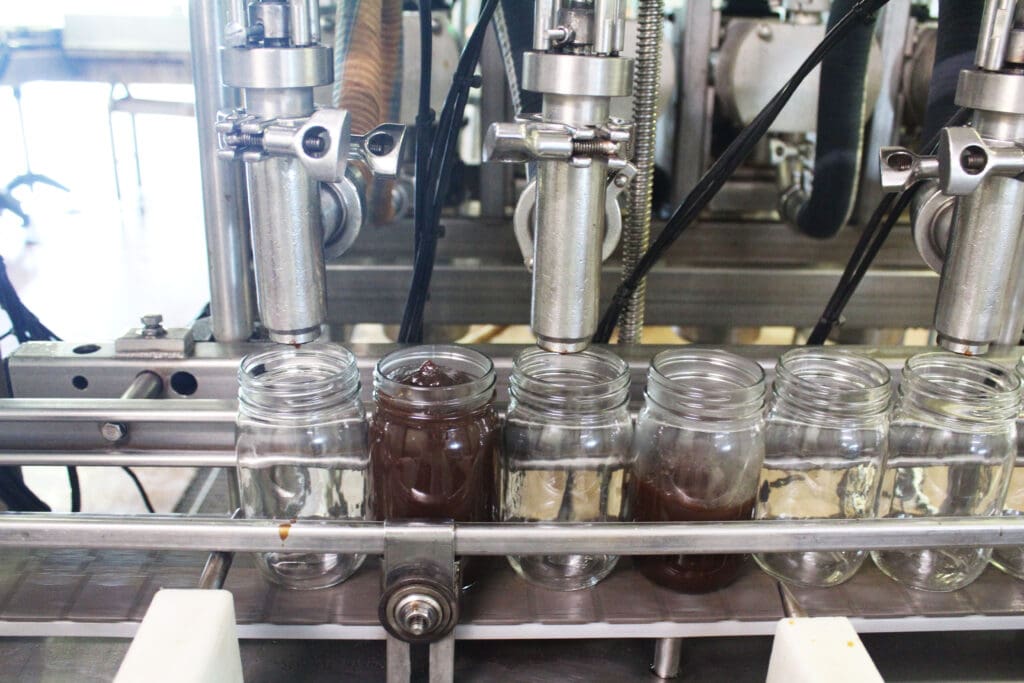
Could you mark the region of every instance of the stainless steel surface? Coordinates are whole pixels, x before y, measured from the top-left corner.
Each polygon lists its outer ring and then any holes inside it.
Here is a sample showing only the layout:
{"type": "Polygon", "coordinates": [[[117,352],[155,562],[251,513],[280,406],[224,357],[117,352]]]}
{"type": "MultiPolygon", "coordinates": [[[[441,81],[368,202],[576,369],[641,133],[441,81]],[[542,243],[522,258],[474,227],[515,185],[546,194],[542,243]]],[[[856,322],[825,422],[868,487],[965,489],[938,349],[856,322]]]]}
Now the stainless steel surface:
{"type": "Polygon", "coordinates": [[[561,353],[577,352],[587,347],[596,329],[599,313],[601,274],[601,250],[605,220],[605,204],[603,200],[608,165],[595,160],[588,168],[577,168],[563,162],[537,162],[537,203],[534,213],[534,257],[531,326],[541,347],[561,353]]]}
{"type": "Polygon", "coordinates": [[[679,675],[682,650],[682,640],[677,638],[662,638],[655,641],[654,658],[651,671],[658,679],[673,679],[679,675]]]}
{"type": "Polygon", "coordinates": [[[965,70],[961,72],[956,95],[956,102],[960,106],[972,109],[1018,114],[1024,114],[1024,79],[1018,74],[998,73],[965,70]]]}
{"type": "MultiPolygon", "coordinates": [[[[538,555],[555,553],[636,555],[692,553],[696,549],[705,554],[857,549],[864,550],[924,548],[938,546],[963,547],[1024,545],[1024,519],[996,518],[961,518],[830,520],[767,520],[728,522],[554,524],[456,524],[454,536],[456,555],[538,555]]],[[[385,525],[374,522],[301,521],[281,523],[273,520],[229,520],[162,515],[134,516],[9,512],[0,514],[0,547],[20,548],[134,549],[253,552],[333,552],[381,554],[385,551],[385,525]]],[[[426,525],[403,528],[404,541],[411,543],[429,542],[437,528],[426,525]]]]}
{"type": "Polygon", "coordinates": [[[628,96],[631,92],[633,73],[633,61],[625,58],[601,57],[580,55],[525,52],[523,60],[523,87],[528,90],[559,95],[575,96],[614,97],[628,96]]]}
{"type": "Polygon", "coordinates": [[[256,303],[252,278],[246,198],[241,169],[237,163],[218,158],[215,127],[218,111],[237,107],[237,99],[232,91],[222,85],[219,48],[223,41],[225,6],[224,0],[191,0],[189,12],[196,119],[199,142],[204,214],[210,277],[210,304],[214,338],[224,342],[245,341],[252,334],[256,303]]]}
{"type": "MultiPolygon", "coordinates": [[[[479,587],[464,597],[465,611],[454,636],[460,641],[505,639],[658,638],[771,635],[784,613],[775,582],[748,563],[736,583],[727,590],[703,595],[686,595],[652,584],[624,560],[607,580],[587,592],[563,593],[541,590],[517,579],[504,561],[492,564],[479,587]]],[[[160,588],[194,588],[206,556],[199,554],[117,551],[8,551],[0,559],[0,636],[132,637],[153,595],[160,588]]],[[[885,632],[1018,629],[1024,626],[1024,584],[991,568],[969,588],[945,595],[905,589],[867,565],[848,583],[830,590],[793,589],[812,616],[848,616],[861,634],[885,632]]],[[[377,623],[376,605],[379,594],[379,565],[373,560],[347,582],[327,590],[306,593],[272,587],[261,580],[247,555],[239,555],[223,586],[234,595],[239,638],[383,640],[386,632],[377,623]]],[[[701,663],[693,652],[696,641],[686,640],[686,674],[701,663]]],[[[645,643],[635,671],[645,675],[652,648],[645,643]]],[[[562,657],[584,644],[557,643],[562,657]]],[[[463,641],[457,649],[460,654],[469,645],[463,641]]],[[[731,649],[743,646],[733,639],[731,649]]]]}
{"type": "Polygon", "coordinates": [[[681,21],[677,23],[677,44],[679,48],[677,109],[672,170],[673,180],[670,202],[679,205],[696,184],[707,168],[711,142],[711,123],[714,100],[710,79],[712,49],[717,47],[720,23],[720,13],[713,2],[687,2],[681,21]]]}
{"type": "Polygon", "coordinates": [[[921,257],[930,268],[937,273],[941,272],[948,244],[956,202],[956,198],[942,193],[937,181],[927,181],[917,190],[911,204],[911,217],[914,240],[921,257]]]}
{"type": "Polygon", "coordinates": [[[455,678],[455,636],[454,631],[438,641],[431,643],[429,647],[429,683],[451,683],[455,678]]]}
{"type": "Polygon", "coordinates": [[[1024,182],[1010,178],[993,177],[985,180],[981,187],[972,194],[959,199],[937,299],[935,325],[940,344],[953,351],[977,354],[984,353],[990,344],[997,340],[1002,323],[1003,309],[1021,230],[1021,221],[1024,214],[1024,182]]]}
{"type": "Polygon", "coordinates": [[[975,63],[979,67],[988,71],[997,71],[1004,66],[1007,45],[1014,22],[1014,15],[1016,0],[986,0],[981,26],[981,30],[975,63]]]}
{"type": "Polygon", "coordinates": [[[407,683],[411,680],[412,672],[410,653],[411,645],[388,634],[386,641],[386,683],[407,683]]]}
{"type": "Polygon", "coordinates": [[[326,313],[322,220],[319,208],[318,188],[298,158],[273,157],[245,165],[248,180],[257,294],[262,321],[272,339],[280,343],[306,343],[319,337],[326,313]]]}
{"type": "Polygon", "coordinates": [[[380,612],[383,625],[391,635],[409,642],[434,642],[449,634],[459,620],[459,577],[456,569],[454,543],[454,523],[385,522],[383,528],[384,544],[380,612]]]}
{"type": "Polygon", "coordinates": [[[232,87],[250,89],[274,89],[309,88],[331,84],[333,78],[333,61],[331,57],[331,49],[323,46],[278,48],[269,47],[251,48],[224,48],[221,53],[224,83],[232,87]]]}
{"type": "MultiPolygon", "coordinates": [[[[633,117],[635,136],[633,162],[637,170],[628,194],[629,210],[622,242],[622,258],[623,278],[628,277],[648,248],[650,240],[654,169],[656,158],[656,138],[657,110],[661,69],[661,51],[664,5],[663,0],[641,0],[638,5],[637,54],[634,76],[633,117]]],[[[645,313],[646,279],[642,279],[625,304],[619,319],[619,342],[629,344],[641,344],[645,313]]]]}

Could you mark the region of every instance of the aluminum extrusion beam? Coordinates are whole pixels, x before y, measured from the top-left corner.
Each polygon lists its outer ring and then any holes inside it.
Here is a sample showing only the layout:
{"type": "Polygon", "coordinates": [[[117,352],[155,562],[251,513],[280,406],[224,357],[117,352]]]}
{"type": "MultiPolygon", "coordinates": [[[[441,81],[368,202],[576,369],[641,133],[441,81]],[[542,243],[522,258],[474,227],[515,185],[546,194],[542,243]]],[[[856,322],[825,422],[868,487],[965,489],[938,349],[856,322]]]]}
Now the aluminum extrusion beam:
{"type": "MultiPolygon", "coordinates": [[[[605,553],[625,555],[700,553],[736,553],[858,549],[867,550],[1024,545],[1024,519],[989,517],[981,518],[834,520],[768,520],[733,522],[561,524],[459,524],[455,526],[455,549],[458,554],[483,555],[574,553],[605,553]]],[[[130,516],[36,513],[1,513],[0,518],[0,547],[268,552],[286,549],[290,552],[339,552],[383,554],[389,525],[375,522],[279,522],[272,520],[230,520],[164,515],[130,516]]],[[[426,541],[431,537],[429,524],[397,525],[411,541],[420,536],[426,541]]]]}

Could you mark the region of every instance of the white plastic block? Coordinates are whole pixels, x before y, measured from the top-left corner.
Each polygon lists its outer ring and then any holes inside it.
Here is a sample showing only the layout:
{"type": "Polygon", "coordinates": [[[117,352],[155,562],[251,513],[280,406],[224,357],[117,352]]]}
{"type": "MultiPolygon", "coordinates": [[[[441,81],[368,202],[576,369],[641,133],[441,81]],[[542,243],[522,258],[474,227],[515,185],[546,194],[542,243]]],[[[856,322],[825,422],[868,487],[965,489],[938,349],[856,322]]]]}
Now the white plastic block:
{"type": "Polygon", "coordinates": [[[777,625],[766,683],[864,683],[883,682],[882,678],[849,620],[844,617],[822,618],[789,618],[780,620],[777,625]]]}
{"type": "Polygon", "coordinates": [[[115,679],[115,683],[238,683],[243,681],[232,594],[223,590],[166,589],[158,592],[153,599],[115,679]]]}

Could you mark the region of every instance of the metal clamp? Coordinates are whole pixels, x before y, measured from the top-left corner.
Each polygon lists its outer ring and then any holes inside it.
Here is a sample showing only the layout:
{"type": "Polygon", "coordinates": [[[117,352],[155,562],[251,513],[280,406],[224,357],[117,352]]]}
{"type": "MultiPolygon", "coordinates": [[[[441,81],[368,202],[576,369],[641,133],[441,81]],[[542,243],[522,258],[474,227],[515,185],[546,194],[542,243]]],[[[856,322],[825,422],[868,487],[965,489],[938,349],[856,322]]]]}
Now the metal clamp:
{"type": "Polygon", "coordinates": [[[538,161],[565,160],[577,167],[588,167],[595,158],[606,159],[612,168],[621,168],[632,155],[633,123],[613,118],[603,125],[578,127],[563,123],[554,123],[541,120],[535,115],[519,119],[512,123],[494,123],[489,126],[484,139],[482,157],[484,162],[519,163],[538,161]]]}
{"type": "MultiPolygon", "coordinates": [[[[606,261],[614,252],[620,240],[622,229],[622,214],[618,199],[619,195],[625,190],[637,173],[636,168],[627,162],[612,178],[607,187],[605,206],[606,218],[606,231],[602,246],[602,261],[606,261]]],[[[526,186],[517,203],[513,219],[514,233],[528,271],[532,272],[535,258],[532,231],[532,214],[537,202],[536,180],[532,180],[526,186]]]]}
{"type": "Polygon", "coordinates": [[[363,161],[377,177],[394,177],[398,174],[406,126],[390,123],[381,124],[364,136],[353,135],[350,130],[350,114],[342,109],[325,108],[316,111],[308,117],[292,119],[262,119],[240,110],[220,115],[217,125],[220,147],[219,157],[226,159],[258,162],[272,155],[296,157],[314,180],[327,183],[343,182],[347,165],[350,160],[363,161]]]}
{"type": "Polygon", "coordinates": [[[995,146],[984,140],[975,128],[963,126],[944,129],[941,134],[937,156],[920,156],[903,147],[884,147],[880,149],[881,186],[887,191],[897,191],[907,189],[921,180],[938,178],[940,190],[946,195],[963,196],[973,193],[985,179],[991,176],[1015,177],[1024,173],[1024,149],[1015,145],[995,146]]]}

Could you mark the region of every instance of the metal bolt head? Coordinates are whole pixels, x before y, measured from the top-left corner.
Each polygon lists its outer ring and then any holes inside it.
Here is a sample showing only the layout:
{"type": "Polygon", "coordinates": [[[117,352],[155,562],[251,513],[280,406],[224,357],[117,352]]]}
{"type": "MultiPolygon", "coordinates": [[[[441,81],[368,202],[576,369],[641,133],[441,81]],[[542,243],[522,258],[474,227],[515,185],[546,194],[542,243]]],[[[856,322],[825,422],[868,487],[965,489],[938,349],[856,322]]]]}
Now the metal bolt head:
{"type": "Polygon", "coordinates": [[[143,325],[142,335],[146,337],[161,337],[165,335],[166,331],[162,325],[163,318],[161,314],[148,314],[141,317],[141,321],[143,325]]]}
{"type": "Polygon", "coordinates": [[[101,433],[104,439],[112,443],[122,440],[127,435],[127,429],[124,424],[112,422],[106,422],[101,427],[101,433]]]}
{"type": "Polygon", "coordinates": [[[442,609],[435,599],[427,595],[411,594],[401,599],[395,607],[396,622],[401,629],[414,636],[421,636],[435,629],[439,625],[442,615],[442,609]]]}
{"type": "Polygon", "coordinates": [[[758,37],[763,40],[767,41],[771,40],[773,36],[773,32],[771,27],[768,24],[762,23],[758,25],[757,32],[758,37]]]}
{"type": "Polygon", "coordinates": [[[624,174],[620,174],[615,176],[614,180],[614,184],[618,187],[622,188],[626,186],[629,182],[629,178],[624,174]]]}

